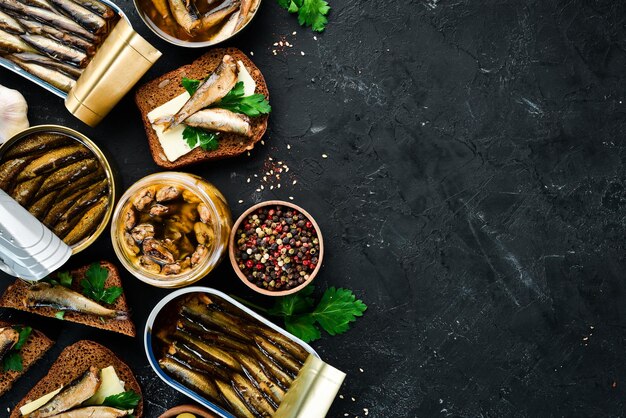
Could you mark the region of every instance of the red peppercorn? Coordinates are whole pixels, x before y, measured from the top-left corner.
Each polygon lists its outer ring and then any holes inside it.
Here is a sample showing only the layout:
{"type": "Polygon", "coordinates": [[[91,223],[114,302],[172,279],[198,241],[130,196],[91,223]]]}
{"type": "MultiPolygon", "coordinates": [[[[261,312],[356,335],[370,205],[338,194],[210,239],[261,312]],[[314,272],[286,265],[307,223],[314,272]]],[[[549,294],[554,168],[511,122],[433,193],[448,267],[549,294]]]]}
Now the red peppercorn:
{"type": "Polygon", "coordinates": [[[304,266],[308,266],[310,263],[310,261],[305,259],[305,260],[302,261],[302,263],[304,266]]]}
{"type": "Polygon", "coordinates": [[[275,210],[274,209],[270,209],[268,212],[269,217],[270,216],[273,216],[275,214],[275,210]]]}
{"type": "Polygon", "coordinates": [[[313,224],[309,221],[306,222],[306,227],[310,229],[311,227],[312,229],[313,224]]]}
{"type": "Polygon", "coordinates": [[[311,263],[309,266],[309,267],[311,270],[315,270],[316,266],[316,264],[311,263]]]}
{"type": "Polygon", "coordinates": [[[259,263],[257,263],[255,267],[256,267],[257,270],[262,270],[263,268],[263,264],[259,263]]]}
{"type": "Polygon", "coordinates": [[[246,263],[246,267],[248,268],[252,268],[254,264],[255,263],[251,260],[247,260],[246,263]]]}

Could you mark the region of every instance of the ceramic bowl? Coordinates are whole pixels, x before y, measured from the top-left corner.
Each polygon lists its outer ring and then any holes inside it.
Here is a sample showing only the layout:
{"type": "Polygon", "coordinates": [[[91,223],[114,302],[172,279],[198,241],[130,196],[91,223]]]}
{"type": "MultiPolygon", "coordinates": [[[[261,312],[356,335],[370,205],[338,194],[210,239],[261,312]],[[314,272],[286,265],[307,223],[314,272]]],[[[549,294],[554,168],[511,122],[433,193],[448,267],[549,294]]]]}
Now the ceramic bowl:
{"type": "Polygon", "coordinates": [[[275,200],[271,200],[256,204],[245,211],[236,221],[231,231],[229,242],[229,256],[233,269],[241,281],[252,290],[261,294],[269,296],[283,296],[295,293],[301,290],[312,282],[317,275],[323,263],[324,249],[324,243],[320,228],[312,216],[305,210],[299,206],[290,202],[275,200]],[[235,254],[235,242],[238,228],[247,217],[258,209],[267,206],[281,206],[294,209],[301,213],[312,223],[317,235],[319,242],[319,250],[318,261],[315,269],[309,274],[309,278],[301,284],[293,288],[286,290],[268,290],[257,286],[249,281],[239,267],[235,254]]]}

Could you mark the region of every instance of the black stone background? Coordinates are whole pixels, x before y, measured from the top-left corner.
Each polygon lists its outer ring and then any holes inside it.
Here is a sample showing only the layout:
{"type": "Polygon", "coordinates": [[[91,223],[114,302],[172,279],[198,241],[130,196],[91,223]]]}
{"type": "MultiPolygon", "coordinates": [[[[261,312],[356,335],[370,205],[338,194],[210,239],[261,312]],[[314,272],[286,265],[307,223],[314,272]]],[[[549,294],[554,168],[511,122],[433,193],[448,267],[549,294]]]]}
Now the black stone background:
{"type": "MultiPolygon", "coordinates": [[[[244,157],[188,168],[216,184],[226,194],[235,216],[257,201],[291,196],[315,216],[325,235],[327,256],[316,286],[349,286],[370,308],[346,335],[325,338],[312,344],[326,361],[349,374],[329,417],[364,416],[364,407],[372,417],[624,416],[626,301],[624,238],[626,226],[625,124],[626,12],[623,1],[490,0],[331,1],[333,8],[327,32],[316,37],[268,0],[245,33],[228,43],[253,54],[268,82],[274,107],[264,145],[244,157]],[[287,163],[296,185],[284,180],[281,188],[255,193],[259,181],[246,179],[262,172],[269,156],[287,163]],[[274,41],[286,39],[295,46],[273,55],[274,41]]],[[[63,124],[84,132],[110,153],[121,174],[121,191],[143,176],[159,170],[152,161],[132,95],[125,98],[101,125],[92,130],[71,117],[58,99],[17,76],[1,70],[0,83],[21,90],[30,104],[30,122],[63,124]]],[[[1,412],[13,405],[42,376],[61,349],[78,339],[90,338],[109,346],[134,368],[146,394],[148,418],[187,400],[164,386],[148,367],[141,341],[68,323],[2,311],[2,318],[32,321],[58,341],[53,350],[0,401],[1,412]]],[[[149,79],[196,59],[203,51],[172,47],[152,34],[139,20],[130,0],[119,2],[139,31],[165,54],[144,79],[149,79]]],[[[139,331],[155,302],[169,292],[144,285],[124,272],[125,287],[139,331]]],[[[252,294],[237,280],[227,262],[200,283],[264,304],[270,301],[252,294]]],[[[115,260],[107,233],[96,244],[70,261],[77,266],[104,258],[115,260]]]]}

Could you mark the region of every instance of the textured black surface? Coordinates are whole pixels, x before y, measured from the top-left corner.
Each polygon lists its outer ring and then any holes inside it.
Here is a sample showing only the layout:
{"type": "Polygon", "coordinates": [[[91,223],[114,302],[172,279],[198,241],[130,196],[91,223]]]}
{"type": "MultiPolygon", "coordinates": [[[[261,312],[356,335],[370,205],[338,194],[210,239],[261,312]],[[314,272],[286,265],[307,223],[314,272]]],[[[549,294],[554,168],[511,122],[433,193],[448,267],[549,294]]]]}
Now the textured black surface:
{"type": "MultiPolygon", "coordinates": [[[[624,3],[612,0],[476,1],[357,1],[335,0],[327,32],[316,37],[268,0],[246,33],[229,43],[253,54],[268,82],[274,109],[265,143],[248,156],[188,169],[205,177],[224,191],[236,216],[258,200],[292,197],[316,217],[325,235],[327,258],[316,284],[351,287],[371,308],[349,333],[313,343],[324,359],[349,374],[329,417],[362,416],[366,407],[371,417],[498,416],[620,416],[624,413],[626,298],[624,245],[626,194],[624,162],[626,37],[624,3]],[[290,176],[279,189],[256,191],[270,157],[290,165],[290,176]],[[292,49],[272,46],[281,39],[295,45],[292,49]]],[[[96,130],[88,128],[68,115],[60,100],[2,69],[0,83],[21,90],[29,101],[31,123],[57,123],[80,129],[112,154],[122,176],[122,190],[143,176],[157,170],[150,157],[137,110],[128,96],[96,130]]],[[[111,347],[134,368],[145,388],[148,418],[186,400],[161,384],[146,364],[141,341],[52,320],[36,320],[58,343],[51,354],[0,402],[2,411],[23,396],[64,346],[80,338],[92,338],[111,347]]],[[[151,78],[189,62],[203,52],[172,47],[152,35],[139,20],[130,1],[120,2],[137,29],[165,54],[145,79],[151,78]]],[[[169,292],[145,286],[124,273],[125,284],[139,330],[155,302],[169,292]]],[[[266,303],[243,288],[226,263],[200,283],[266,303]]],[[[114,256],[106,234],[93,247],[71,260],[75,265],[114,256]]],[[[30,318],[3,311],[2,317],[30,318]]]]}

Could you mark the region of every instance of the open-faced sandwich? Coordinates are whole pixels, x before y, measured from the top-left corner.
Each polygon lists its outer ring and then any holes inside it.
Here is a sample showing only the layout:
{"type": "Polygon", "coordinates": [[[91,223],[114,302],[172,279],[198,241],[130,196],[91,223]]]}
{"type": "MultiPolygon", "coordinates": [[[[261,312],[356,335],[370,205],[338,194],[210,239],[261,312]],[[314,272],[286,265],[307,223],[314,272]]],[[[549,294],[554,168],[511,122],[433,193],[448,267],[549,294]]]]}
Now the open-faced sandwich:
{"type": "Polygon", "coordinates": [[[170,169],[204,161],[225,158],[239,155],[253,148],[255,143],[261,139],[267,127],[268,115],[271,110],[268,101],[268,90],[261,72],[244,53],[235,48],[214,49],[190,64],[168,73],[150,82],[138,89],[135,99],[141,113],[153,158],[157,165],[170,169]]]}
{"type": "Polygon", "coordinates": [[[79,323],[132,336],[136,335],[135,327],[129,316],[129,310],[123,290],[120,276],[116,267],[108,262],[100,262],[83,267],[71,272],[59,272],[52,275],[43,281],[32,284],[19,279],[9,286],[0,299],[0,306],[21,310],[41,315],[79,323]]]}
{"type": "Polygon", "coordinates": [[[141,418],[143,413],[143,402],[140,387],[129,367],[119,359],[108,349],[92,341],[82,340],[68,347],[62,352],[45,377],[31,389],[24,399],[20,401],[11,413],[10,418],[44,418],[48,417],[63,418],[79,418],[90,417],[105,418],[130,417],[141,418]]]}
{"type": "Polygon", "coordinates": [[[39,331],[24,325],[13,325],[0,320],[0,396],[7,392],[12,386],[34,363],[40,359],[53,344],[54,342],[39,331]]]}

